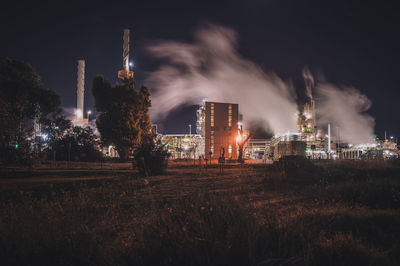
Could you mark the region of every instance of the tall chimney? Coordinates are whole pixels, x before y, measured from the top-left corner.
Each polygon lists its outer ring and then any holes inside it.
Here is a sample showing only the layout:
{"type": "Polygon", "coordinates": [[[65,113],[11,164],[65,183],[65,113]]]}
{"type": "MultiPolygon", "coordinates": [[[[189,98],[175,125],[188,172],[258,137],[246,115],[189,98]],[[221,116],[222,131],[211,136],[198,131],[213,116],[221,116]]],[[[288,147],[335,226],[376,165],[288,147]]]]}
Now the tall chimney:
{"type": "Polygon", "coordinates": [[[128,72],[129,72],[129,50],[130,34],[130,30],[128,29],[124,29],[123,44],[123,69],[128,72]]]}
{"type": "Polygon", "coordinates": [[[84,96],[85,76],[85,60],[78,60],[78,64],[77,81],[77,109],[76,116],[77,114],[77,119],[81,119],[83,118],[84,104],[84,96]]]}

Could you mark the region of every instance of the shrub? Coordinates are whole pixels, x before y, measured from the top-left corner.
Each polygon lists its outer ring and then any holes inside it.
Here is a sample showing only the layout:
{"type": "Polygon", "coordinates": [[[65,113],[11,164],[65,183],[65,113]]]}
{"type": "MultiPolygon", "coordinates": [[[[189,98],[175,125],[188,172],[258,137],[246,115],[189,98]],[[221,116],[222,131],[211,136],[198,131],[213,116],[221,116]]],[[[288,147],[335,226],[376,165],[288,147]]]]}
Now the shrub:
{"type": "Polygon", "coordinates": [[[293,181],[300,181],[300,183],[307,183],[311,182],[312,183],[319,180],[320,176],[318,175],[321,173],[320,168],[316,166],[309,160],[304,157],[300,156],[286,156],[283,157],[272,165],[273,170],[280,172],[282,176],[292,180],[293,181]]]}
{"type": "Polygon", "coordinates": [[[169,154],[165,147],[160,140],[155,141],[145,141],[134,151],[134,155],[133,166],[138,168],[139,172],[144,175],[149,176],[156,175],[164,173],[167,167],[168,163],[168,158],[169,154]]]}

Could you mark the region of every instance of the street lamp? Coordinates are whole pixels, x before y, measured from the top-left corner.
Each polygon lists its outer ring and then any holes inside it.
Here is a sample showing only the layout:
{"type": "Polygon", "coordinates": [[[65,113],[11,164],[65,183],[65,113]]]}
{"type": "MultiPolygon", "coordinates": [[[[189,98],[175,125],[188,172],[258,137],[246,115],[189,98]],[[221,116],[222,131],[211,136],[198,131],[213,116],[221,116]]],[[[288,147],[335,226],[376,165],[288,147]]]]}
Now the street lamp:
{"type": "Polygon", "coordinates": [[[90,119],[90,114],[92,113],[91,110],[88,110],[87,113],[88,123],[90,119]]]}

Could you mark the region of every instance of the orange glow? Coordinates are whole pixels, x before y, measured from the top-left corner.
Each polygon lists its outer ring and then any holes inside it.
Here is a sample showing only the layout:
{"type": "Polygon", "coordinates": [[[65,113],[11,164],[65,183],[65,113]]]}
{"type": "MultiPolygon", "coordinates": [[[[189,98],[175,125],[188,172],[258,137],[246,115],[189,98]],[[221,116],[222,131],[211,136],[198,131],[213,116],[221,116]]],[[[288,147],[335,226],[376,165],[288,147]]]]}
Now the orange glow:
{"type": "Polygon", "coordinates": [[[239,134],[241,133],[239,133],[236,139],[236,142],[239,143],[241,142],[242,138],[243,137],[239,134]]]}

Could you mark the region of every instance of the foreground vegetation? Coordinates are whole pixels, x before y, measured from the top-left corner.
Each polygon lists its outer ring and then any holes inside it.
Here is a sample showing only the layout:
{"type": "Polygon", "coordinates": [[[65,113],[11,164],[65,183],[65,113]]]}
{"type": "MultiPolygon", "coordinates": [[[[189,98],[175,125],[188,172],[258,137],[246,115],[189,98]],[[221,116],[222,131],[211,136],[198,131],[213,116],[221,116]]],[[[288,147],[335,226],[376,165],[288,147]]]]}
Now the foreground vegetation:
{"type": "Polygon", "coordinates": [[[141,177],[136,171],[121,169],[62,170],[10,171],[1,171],[0,240],[0,254],[2,262],[11,265],[24,264],[139,265],[400,265],[400,166],[390,162],[344,162],[313,164],[306,161],[287,161],[271,165],[234,166],[225,168],[222,175],[217,167],[209,169],[200,169],[189,166],[170,167],[167,174],[148,178],[141,177]]]}

